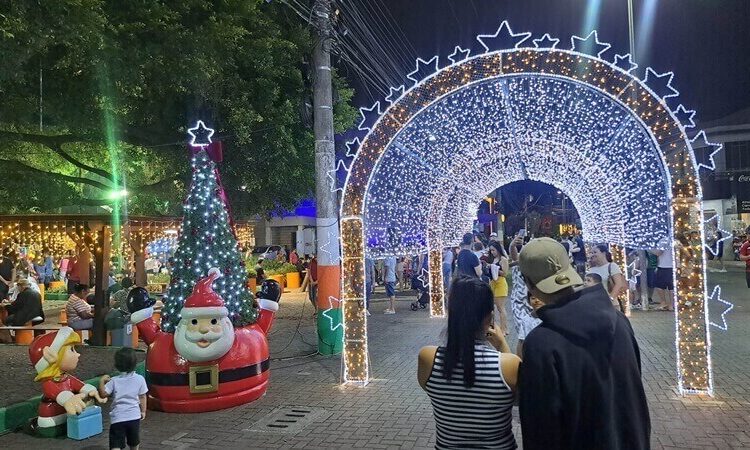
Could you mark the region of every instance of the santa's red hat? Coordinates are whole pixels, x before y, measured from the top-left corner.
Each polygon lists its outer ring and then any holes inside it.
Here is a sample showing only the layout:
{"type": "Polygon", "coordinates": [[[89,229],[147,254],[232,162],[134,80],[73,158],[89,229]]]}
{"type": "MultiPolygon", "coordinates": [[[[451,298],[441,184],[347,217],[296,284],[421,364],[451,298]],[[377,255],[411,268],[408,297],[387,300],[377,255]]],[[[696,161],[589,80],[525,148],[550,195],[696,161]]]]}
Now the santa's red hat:
{"type": "Polygon", "coordinates": [[[215,280],[221,276],[219,269],[213,268],[209,272],[208,276],[198,281],[195,285],[192,293],[186,300],[180,313],[182,319],[198,317],[214,317],[219,316],[224,317],[228,317],[228,311],[224,304],[223,300],[213,289],[212,285],[215,280]]]}
{"type": "Polygon", "coordinates": [[[61,327],[58,331],[44,334],[36,338],[29,346],[29,354],[31,362],[38,375],[49,366],[49,362],[44,357],[44,348],[49,346],[52,353],[56,355],[73,334],[75,343],[80,343],[80,338],[71,327],[61,327]]]}

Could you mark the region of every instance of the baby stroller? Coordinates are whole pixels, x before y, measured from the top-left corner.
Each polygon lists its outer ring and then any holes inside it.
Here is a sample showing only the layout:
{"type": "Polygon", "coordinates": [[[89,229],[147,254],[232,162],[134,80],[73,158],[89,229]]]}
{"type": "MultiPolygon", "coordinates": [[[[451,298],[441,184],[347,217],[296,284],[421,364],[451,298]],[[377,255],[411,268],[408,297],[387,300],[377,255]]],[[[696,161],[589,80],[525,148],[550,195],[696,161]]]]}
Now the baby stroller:
{"type": "Polygon", "coordinates": [[[428,287],[419,276],[416,274],[411,277],[411,288],[417,291],[417,301],[411,303],[410,307],[413,312],[419,309],[425,309],[429,301],[429,296],[428,287]]]}

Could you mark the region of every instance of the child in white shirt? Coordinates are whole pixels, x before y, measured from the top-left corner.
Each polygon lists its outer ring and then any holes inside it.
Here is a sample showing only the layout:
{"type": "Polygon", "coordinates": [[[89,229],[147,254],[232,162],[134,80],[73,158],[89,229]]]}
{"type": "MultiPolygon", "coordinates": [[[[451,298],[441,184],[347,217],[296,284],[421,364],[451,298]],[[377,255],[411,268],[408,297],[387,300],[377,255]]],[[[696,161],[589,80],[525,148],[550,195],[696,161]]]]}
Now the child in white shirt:
{"type": "Polygon", "coordinates": [[[140,441],[139,434],[141,421],[146,415],[146,396],[148,389],[144,377],[134,372],[137,362],[135,352],[132,348],[124,347],[115,352],[115,368],[122,373],[112,379],[108,374],[101,377],[99,385],[99,392],[102,397],[114,396],[110,413],[109,449],[124,449],[126,444],[133,450],[138,450],[140,441]]]}

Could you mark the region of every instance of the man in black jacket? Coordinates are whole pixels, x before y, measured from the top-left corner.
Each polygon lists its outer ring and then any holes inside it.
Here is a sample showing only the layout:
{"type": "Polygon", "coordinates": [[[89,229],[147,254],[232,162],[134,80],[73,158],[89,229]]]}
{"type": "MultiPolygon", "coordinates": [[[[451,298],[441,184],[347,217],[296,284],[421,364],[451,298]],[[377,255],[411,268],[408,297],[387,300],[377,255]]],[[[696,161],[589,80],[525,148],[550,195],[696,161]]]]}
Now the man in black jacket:
{"type": "Polygon", "coordinates": [[[607,293],[602,285],[575,290],[582,282],[561,244],[549,238],[532,239],[523,249],[519,259],[520,268],[530,293],[545,304],[536,313],[543,323],[529,333],[524,342],[524,357],[519,374],[520,412],[524,450],[544,449],[650,449],[650,419],[641,377],[640,351],[631,326],[626,316],[613,308],[607,293]]]}
{"type": "MultiPolygon", "coordinates": [[[[43,322],[44,316],[40,293],[30,288],[28,280],[22,278],[17,282],[17,286],[19,293],[15,301],[6,307],[8,315],[5,321],[5,325],[10,326],[22,326],[31,321],[36,317],[40,317],[43,322]]],[[[32,324],[41,323],[40,320],[32,324]]]]}

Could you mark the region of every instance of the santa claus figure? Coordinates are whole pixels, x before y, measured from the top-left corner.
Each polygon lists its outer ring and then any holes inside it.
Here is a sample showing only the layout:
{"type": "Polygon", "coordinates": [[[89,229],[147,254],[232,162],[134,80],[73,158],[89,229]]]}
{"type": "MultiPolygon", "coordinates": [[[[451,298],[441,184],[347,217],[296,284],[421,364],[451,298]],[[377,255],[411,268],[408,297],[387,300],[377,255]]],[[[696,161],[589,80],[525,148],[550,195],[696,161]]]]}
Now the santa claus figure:
{"type": "Polygon", "coordinates": [[[38,434],[45,437],[61,436],[66,434],[67,414],[80,414],[86,406],[86,402],[90,397],[102,403],[106,401],[100,397],[96,387],[92,385],[86,384],[68,373],[77,367],[80,354],[76,352],[74,346],[82,343],[80,337],[71,327],[62,327],[58,331],[37,337],[31,344],[29,348],[30,360],[37,373],[34,381],[41,381],[43,394],[38,409],[36,428],[38,434]]]}
{"type": "Polygon", "coordinates": [[[200,412],[217,410],[232,407],[252,401],[263,395],[267,388],[270,361],[266,335],[270,329],[278,304],[280,289],[278,284],[264,286],[265,297],[258,300],[260,311],[256,322],[245,327],[234,328],[222,299],[212,288],[212,284],[220,275],[218,270],[212,269],[207,277],[197,282],[192,293],[186,300],[180,313],[180,320],[174,334],[161,331],[152,318],[153,307],[144,288],[133,289],[128,296],[128,307],[132,313],[131,321],[137,325],[141,337],[149,346],[146,362],[146,378],[149,384],[149,408],[169,412],[200,412]]]}

